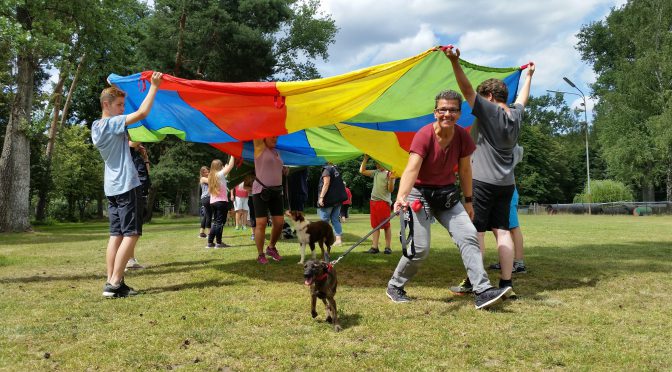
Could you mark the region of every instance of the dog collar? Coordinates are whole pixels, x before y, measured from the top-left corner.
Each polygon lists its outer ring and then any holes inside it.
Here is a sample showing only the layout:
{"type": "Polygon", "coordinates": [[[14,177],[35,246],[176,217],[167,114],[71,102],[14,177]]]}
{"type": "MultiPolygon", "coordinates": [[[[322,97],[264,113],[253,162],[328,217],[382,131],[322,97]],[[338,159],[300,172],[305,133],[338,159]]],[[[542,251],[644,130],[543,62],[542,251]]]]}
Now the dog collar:
{"type": "Polygon", "coordinates": [[[333,265],[331,263],[327,265],[327,271],[320,276],[315,279],[318,281],[323,281],[327,279],[328,275],[332,270],[333,269],[333,265]]]}

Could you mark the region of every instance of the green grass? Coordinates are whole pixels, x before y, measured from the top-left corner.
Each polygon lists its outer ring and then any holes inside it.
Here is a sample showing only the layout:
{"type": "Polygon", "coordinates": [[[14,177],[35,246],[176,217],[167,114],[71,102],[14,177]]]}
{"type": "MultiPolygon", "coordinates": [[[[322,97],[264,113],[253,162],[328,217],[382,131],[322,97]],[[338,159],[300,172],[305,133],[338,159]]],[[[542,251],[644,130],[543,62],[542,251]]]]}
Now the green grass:
{"type": "MultiPolygon", "coordinates": [[[[672,217],[591,216],[520,216],[526,239],[526,262],[530,272],[513,278],[519,299],[495,311],[474,311],[472,297],[454,297],[447,289],[465,276],[457,249],[441,226],[433,226],[432,252],[414,280],[405,288],[416,301],[399,305],[391,303],[383,291],[401,253],[396,237],[393,242],[393,256],[361,254],[370,244],[363,244],[337,265],[340,287],[336,298],[344,331],[336,334],[324,320],[324,307],[318,307],[318,319],[309,317],[310,300],[298,262],[298,243],[282,240],[277,247],[286,259],[262,267],[255,262],[256,253],[248,234],[236,234],[227,226],[224,241],[237,247],[223,250],[204,250],[204,240],[198,239],[196,219],[158,220],[146,227],[137,249],[137,257],[148,269],[127,274],[126,281],[142,293],[134,298],[110,300],[102,299],[107,224],[64,224],[39,227],[34,234],[0,234],[0,370],[181,370],[456,370],[473,369],[668,370],[672,368],[671,318],[672,258],[672,217]]],[[[352,243],[369,230],[368,215],[356,215],[344,226],[346,243],[352,243]]],[[[496,261],[492,237],[488,237],[487,264],[496,261]]],[[[334,257],[347,248],[336,248],[334,257]]],[[[494,283],[499,275],[491,272],[494,283]]]]}

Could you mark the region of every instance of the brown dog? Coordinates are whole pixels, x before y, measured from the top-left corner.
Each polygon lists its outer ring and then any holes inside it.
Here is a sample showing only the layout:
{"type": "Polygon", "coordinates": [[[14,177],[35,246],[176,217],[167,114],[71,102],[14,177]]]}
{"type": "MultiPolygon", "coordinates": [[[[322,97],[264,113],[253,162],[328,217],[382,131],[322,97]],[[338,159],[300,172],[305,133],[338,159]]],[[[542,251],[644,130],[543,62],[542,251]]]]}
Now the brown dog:
{"type": "Polygon", "coordinates": [[[317,297],[321,299],[325,305],[327,317],[326,321],[334,325],[334,329],[337,333],[342,329],[338,321],[336,302],[334,298],[337,288],[337,279],[335,270],[331,264],[323,261],[309,260],[304,264],[304,284],[310,286],[311,300],[311,315],[313,318],[317,317],[316,306],[317,297]]]}
{"type": "Polygon", "coordinates": [[[331,247],[335,241],[335,237],[331,226],[327,222],[321,221],[310,222],[305,219],[302,212],[298,211],[292,211],[287,213],[294,224],[301,251],[301,258],[298,264],[303,264],[305,257],[305,247],[307,243],[310,247],[313,260],[316,258],[315,251],[315,243],[318,243],[321,249],[322,257],[327,260],[329,256],[331,247]],[[327,255],[325,256],[324,244],[327,248],[327,255]]]}

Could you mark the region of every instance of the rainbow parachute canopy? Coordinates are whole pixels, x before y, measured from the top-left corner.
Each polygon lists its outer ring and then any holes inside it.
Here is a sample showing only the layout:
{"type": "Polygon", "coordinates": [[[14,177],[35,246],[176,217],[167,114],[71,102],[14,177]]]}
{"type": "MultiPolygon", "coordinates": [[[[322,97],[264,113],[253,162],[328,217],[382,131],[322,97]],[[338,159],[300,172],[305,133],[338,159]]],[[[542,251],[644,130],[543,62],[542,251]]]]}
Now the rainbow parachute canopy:
{"type": "MultiPolygon", "coordinates": [[[[436,47],[416,56],[359,70],[333,77],[306,81],[227,83],[187,80],[165,75],[150,114],[146,119],[129,127],[129,134],[133,140],[145,142],[161,141],[169,133],[186,141],[207,143],[225,152],[248,161],[253,161],[253,148],[251,140],[271,136],[279,136],[277,148],[286,165],[322,165],[327,162],[338,163],[366,153],[401,175],[407,161],[410,144],[414,135],[422,126],[433,122],[434,97],[439,91],[447,89],[459,90],[449,62],[443,52],[444,47],[436,47]]],[[[489,78],[503,79],[509,89],[509,102],[513,101],[518,87],[521,70],[527,67],[495,68],[479,66],[461,60],[464,71],[474,86],[489,78]]],[[[136,112],[146,95],[152,70],[124,77],[112,73],[107,80],[127,93],[126,113],[136,112]]],[[[464,101],[459,125],[468,129],[474,121],[470,107],[464,101]]]]}

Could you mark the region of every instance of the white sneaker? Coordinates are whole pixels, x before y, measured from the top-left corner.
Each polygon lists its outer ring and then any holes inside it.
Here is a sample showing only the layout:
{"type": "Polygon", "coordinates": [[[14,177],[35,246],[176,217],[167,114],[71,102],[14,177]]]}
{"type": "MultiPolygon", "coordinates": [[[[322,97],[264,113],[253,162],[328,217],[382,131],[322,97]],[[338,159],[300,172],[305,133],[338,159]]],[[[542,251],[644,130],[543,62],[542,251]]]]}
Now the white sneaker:
{"type": "Polygon", "coordinates": [[[144,269],[144,266],[140,265],[138,261],[134,258],[131,258],[127,263],[126,267],[127,271],[129,269],[133,270],[136,269],[144,269]]]}

